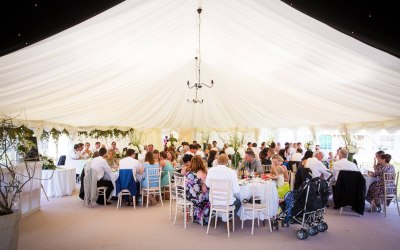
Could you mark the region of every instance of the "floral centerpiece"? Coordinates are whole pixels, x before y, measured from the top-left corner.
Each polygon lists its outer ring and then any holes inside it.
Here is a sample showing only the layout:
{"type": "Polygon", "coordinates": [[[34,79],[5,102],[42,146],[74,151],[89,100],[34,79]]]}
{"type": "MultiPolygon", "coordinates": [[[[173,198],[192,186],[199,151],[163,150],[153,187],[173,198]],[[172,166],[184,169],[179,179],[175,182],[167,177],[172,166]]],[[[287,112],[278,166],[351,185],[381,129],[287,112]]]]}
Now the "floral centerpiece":
{"type": "Polygon", "coordinates": [[[169,138],[168,136],[165,136],[164,141],[164,147],[174,147],[177,142],[177,139],[172,135],[174,134],[170,134],[169,138]]]}
{"type": "MultiPolygon", "coordinates": [[[[231,156],[232,166],[235,170],[239,168],[239,164],[242,160],[244,158],[245,150],[243,146],[245,142],[245,138],[244,133],[240,133],[237,128],[234,132],[229,135],[229,138],[227,143],[229,147],[225,150],[226,154],[231,156]]],[[[225,142],[225,141],[222,137],[221,139],[225,142]]]]}
{"type": "Polygon", "coordinates": [[[206,130],[202,132],[201,137],[201,142],[203,146],[203,151],[205,151],[207,146],[209,143],[211,136],[211,134],[209,130],[206,130]]]}
{"type": "Polygon", "coordinates": [[[352,142],[351,138],[352,137],[346,134],[342,134],[343,140],[344,140],[345,146],[348,151],[348,159],[349,161],[353,161],[354,155],[358,153],[359,151],[355,142],[352,142]]]}
{"type": "Polygon", "coordinates": [[[315,140],[313,139],[306,141],[304,144],[305,149],[308,150],[312,151],[313,148],[315,148],[315,140]]]}
{"type": "Polygon", "coordinates": [[[42,170],[55,170],[56,168],[56,166],[53,159],[49,157],[45,156],[42,156],[41,154],[40,159],[41,159],[43,163],[42,168],[42,170]]]}
{"type": "Polygon", "coordinates": [[[136,130],[130,130],[128,135],[129,137],[130,143],[128,147],[128,149],[134,149],[135,151],[135,153],[142,153],[144,149],[144,147],[141,143],[143,132],[140,132],[136,130]]]}

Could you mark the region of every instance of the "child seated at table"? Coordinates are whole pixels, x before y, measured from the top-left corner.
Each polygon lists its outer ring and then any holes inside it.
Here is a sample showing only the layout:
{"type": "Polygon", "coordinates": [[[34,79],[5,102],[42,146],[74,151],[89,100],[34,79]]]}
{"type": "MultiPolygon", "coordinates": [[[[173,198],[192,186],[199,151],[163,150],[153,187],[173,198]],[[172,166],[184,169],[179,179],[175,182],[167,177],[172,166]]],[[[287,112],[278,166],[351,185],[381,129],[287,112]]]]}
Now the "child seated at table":
{"type": "Polygon", "coordinates": [[[283,199],[285,194],[290,191],[290,187],[288,182],[284,182],[284,172],[281,166],[273,166],[271,170],[271,175],[270,177],[271,179],[276,181],[277,189],[279,198],[282,199],[283,199]]]}

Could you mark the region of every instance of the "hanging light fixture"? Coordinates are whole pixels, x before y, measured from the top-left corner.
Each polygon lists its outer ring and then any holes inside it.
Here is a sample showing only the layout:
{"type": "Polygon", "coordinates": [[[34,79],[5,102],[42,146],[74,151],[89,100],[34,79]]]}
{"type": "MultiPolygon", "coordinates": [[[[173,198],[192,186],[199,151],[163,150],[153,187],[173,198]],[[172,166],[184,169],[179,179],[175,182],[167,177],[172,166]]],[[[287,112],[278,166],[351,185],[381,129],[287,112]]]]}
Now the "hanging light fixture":
{"type": "Polygon", "coordinates": [[[198,27],[199,27],[198,36],[198,54],[195,58],[196,64],[195,75],[196,73],[196,81],[193,85],[188,81],[187,80],[187,85],[189,89],[191,89],[195,88],[195,98],[191,100],[187,98],[187,102],[197,104],[197,103],[201,104],[203,103],[203,99],[198,99],[198,90],[205,86],[209,88],[213,88],[214,82],[212,79],[210,85],[205,83],[201,82],[201,49],[201,42],[200,38],[201,24],[201,14],[202,10],[203,9],[199,8],[197,10],[199,18],[199,22],[198,27]]]}

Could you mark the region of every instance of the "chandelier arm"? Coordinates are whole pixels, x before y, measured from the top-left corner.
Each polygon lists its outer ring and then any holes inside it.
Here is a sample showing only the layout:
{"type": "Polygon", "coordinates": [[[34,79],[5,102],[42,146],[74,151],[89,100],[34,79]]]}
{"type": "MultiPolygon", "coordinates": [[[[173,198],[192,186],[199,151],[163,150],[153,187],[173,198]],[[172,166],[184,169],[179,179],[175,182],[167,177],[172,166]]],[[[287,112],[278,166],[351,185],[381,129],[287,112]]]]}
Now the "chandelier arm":
{"type": "Polygon", "coordinates": [[[197,55],[195,58],[196,62],[195,69],[195,73],[197,82],[196,82],[191,86],[189,81],[187,81],[187,85],[189,89],[191,89],[195,88],[195,98],[191,100],[187,98],[187,102],[195,104],[200,103],[198,104],[203,104],[203,99],[200,100],[198,97],[198,90],[202,88],[202,86],[205,86],[209,88],[212,88],[214,84],[214,80],[211,80],[211,84],[206,84],[201,82],[201,14],[202,10],[200,6],[197,10],[198,14],[199,21],[198,26],[198,48],[197,55]]]}

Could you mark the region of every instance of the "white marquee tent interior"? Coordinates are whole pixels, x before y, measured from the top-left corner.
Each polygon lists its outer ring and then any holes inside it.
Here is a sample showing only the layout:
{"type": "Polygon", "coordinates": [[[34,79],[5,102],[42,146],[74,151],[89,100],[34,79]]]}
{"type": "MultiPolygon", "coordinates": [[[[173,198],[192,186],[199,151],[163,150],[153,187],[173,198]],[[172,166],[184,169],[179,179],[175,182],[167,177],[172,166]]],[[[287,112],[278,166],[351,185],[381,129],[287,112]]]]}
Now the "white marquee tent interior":
{"type": "Polygon", "coordinates": [[[158,135],[162,128],[178,129],[181,133],[184,129],[207,128],[217,131],[235,128],[339,128],[346,124],[347,128],[397,131],[400,126],[400,83],[400,59],[355,40],[303,14],[279,1],[188,1],[184,0],[160,1],[126,1],[99,15],[54,36],[13,53],[0,58],[0,112],[15,115],[23,111],[31,127],[38,129],[56,127],[73,131],[79,128],[131,127],[141,129],[156,129],[158,135]],[[195,82],[195,57],[198,46],[198,16],[196,10],[200,5],[203,9],[201,16],[201,56],[202,81],[207,83],[214,79],[214,87],[210,89],[203,87],[199,92],[199,97],[204,99],[204,104],[189,104],[186,100],[194,97],[195,92],[187,88],[186,81],[195,82]]]}
{"type": "MultiPolygon", "coordinates": [[[[265,131],[273,132],[282,129],[294,135],[299,131],[310,136],[327,129],[351,133],[361,130],[373,133],[383,130],[390,135],[400,135],[400,59],[371,47],[305,15],[277,0],[220,0],[216,1],[174,0],[131,0],[122,3],[84,22],[47,39],[0,58],[0,113],[15,116],[19,114],[38,135],[43,129],[48,131],[52,128],[68,130],[77,141],[77,131],[84,130],[118,128],[133,128],[145,131],[145,143],[152,143],[160,149],[162,135],[177,130],[181,139],[192,140],[203,129],[215,132],[226,133],[237,128],[251,132],[251,138],[257,141],[265,131]],[[214,79],[214,88],[203,88],[198,92],[205,104],[188,104],[186,99],[193,99],[195,91],[187,89],[186,81],[195,82],[195,57],[198,46],[198,16],[196,11],[200,4],[202,8],[201,29],[202,80],[207,83],[214,79]]],[[[157,249],[168,245],[172,248],[236,248],[256,249],[265,246],[286,249],[309,249],[310,245],[295,239],[293,228],[276,233],[269,233],[266,228],[258,228],[254,237],[250,238],[249,223],[244,230],[236,230],[228,245],[221,224],[206,237],[204,227],[189,225],[187,231],[182,231],[182,220],[173,227],[167,217],[168,205],[132,210],[129,206],[116,212],[115,205],[85,209],[76,195],[44,202],[41,211],[21,221],[20,249],[68,249],[72,248],[95,249],[125,249],[133,244],[140,249],[157,249]],[[158,237],[154,241],[154,232],[162,232],[158,237]]],[[[355,216],[339,216],[337,211],[330,209],[327,217],[331,230],[308,241],[316,248],[337,249],[370,249],[379,246],[384,249],[397,249],[399,231],[397,210],[390,209],[387,221],[379,213],[368,213],[362,218],[355,216]]]]}

